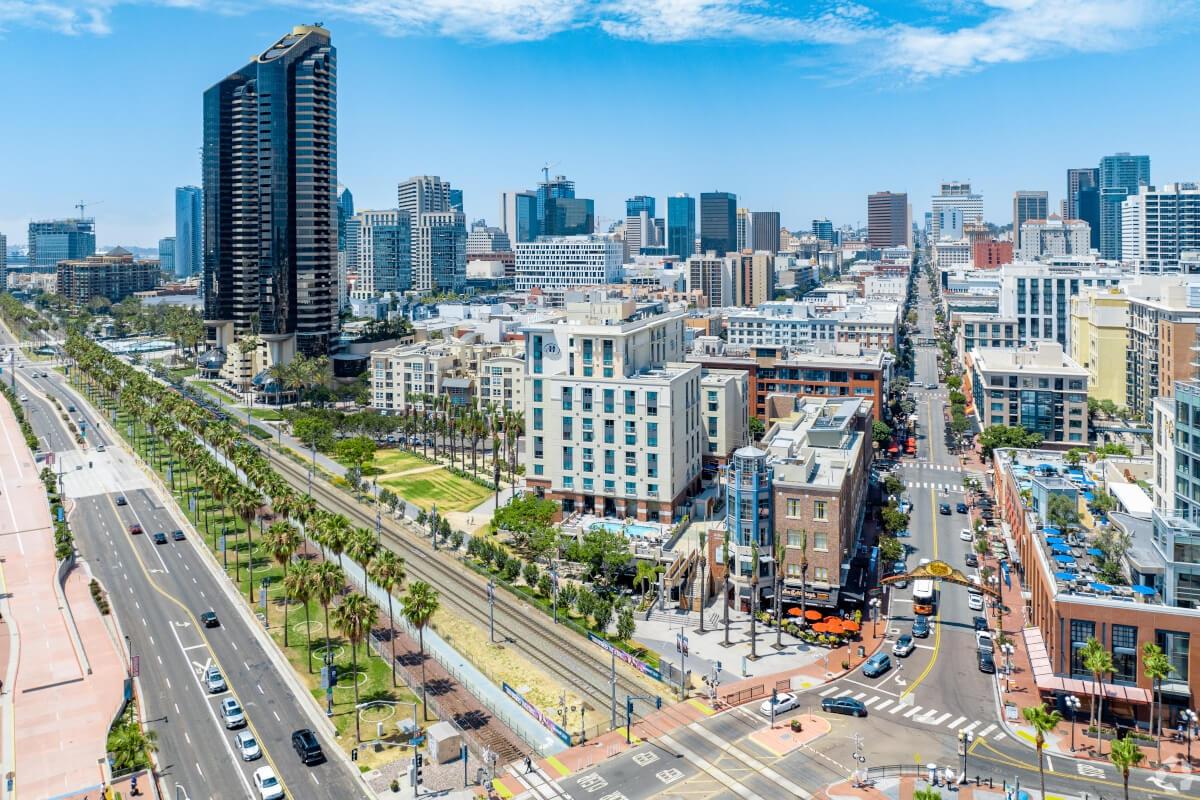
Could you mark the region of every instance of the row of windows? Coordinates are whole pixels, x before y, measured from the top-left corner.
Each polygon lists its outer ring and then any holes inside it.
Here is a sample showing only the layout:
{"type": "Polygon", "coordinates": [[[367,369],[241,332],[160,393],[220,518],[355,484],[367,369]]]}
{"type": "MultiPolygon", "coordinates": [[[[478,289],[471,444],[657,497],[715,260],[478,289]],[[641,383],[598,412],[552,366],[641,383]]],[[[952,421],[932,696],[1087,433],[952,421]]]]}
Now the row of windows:
{"type": "MultiPolygon", "coordinates": [[[[803,515],[803,506],[804,500],[801,498],[788,498],[786,502],[786,515],[790,518],[801,518],[803,515]]],[[[824,500],[812,500],[813,513],[812,520],[822,522],[828,521],[828,501],[824,500]]]]}

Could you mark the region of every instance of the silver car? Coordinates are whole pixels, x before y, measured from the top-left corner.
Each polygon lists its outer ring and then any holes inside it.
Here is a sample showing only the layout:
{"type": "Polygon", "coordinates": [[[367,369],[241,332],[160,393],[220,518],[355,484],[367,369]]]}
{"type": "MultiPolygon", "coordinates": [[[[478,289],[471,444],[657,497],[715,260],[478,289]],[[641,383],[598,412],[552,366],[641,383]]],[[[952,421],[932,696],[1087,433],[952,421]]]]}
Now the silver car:
{"type": "Polygon", "coordinates": [[[226,682],[218,668],[214,666],[211,666],[206,670],[204,678],[206,687],[209,693],[214,694],[224,692],[227,688],[226,682]]]}
{"type": "Polygon", "coordinates": [[[242,760],[247,762],[255,760],[261,757],[262,753],[260,746],[251,732],[243,730],[234,735],[235,744],[242,760]]]}
{"type": "Polygon", "coordinates": [[[246,723],[244,712],[236,700],[231,697],[226,697],[221,704],[221,713],[224,725],[228,729],[233,729],[243,727],[246,723]]]}

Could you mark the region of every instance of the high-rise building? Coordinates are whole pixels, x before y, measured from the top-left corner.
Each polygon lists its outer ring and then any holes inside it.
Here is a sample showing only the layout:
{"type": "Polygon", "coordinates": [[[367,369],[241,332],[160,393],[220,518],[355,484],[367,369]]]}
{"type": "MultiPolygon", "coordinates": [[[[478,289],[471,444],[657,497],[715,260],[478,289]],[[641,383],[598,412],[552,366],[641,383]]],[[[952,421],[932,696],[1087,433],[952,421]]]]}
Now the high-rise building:
{"type": "Polygon", "coordinates": [[[515,287],[518,291],[527,291],[534,288],[573,286],[587,287],[615,283],[620,280],[624,249],[620,242],[603,236],[592,235],[572,237],[541,237],[537,241],[517,243],[515,287]]]}
{"type": "Polygon", "coordinates": [[[464,218],[461,212],[447,211],[419,213],[412,239],[412,289],[422,292],[444,293],[461,291],[465,283],[466,273],[466,243],[467,235],[464,218]]]}
{"type": "Polygon", "coordinates": [[[1039,191],[1019,190],[1014,193],[1013,202],[1013,223],[1014,241],[1016,249],[1020,252],[1022,244],[1021,234],[1022,226],[1029,220],[1047,220],[1049,215],[1048,211],[1048,191],[1039,191]]]}
{"type": "Polygon", "coordinates": [[[640,254],[643,247],[652,247],[658,245],[657,232],[654,218],[644,209],[635,214],[625,218],[624,238],[627,252],[631,257],[640,254]]]}
{"type": "Polygon", "coordinates": [[[139,261],[128,251],[118,247],[103,255],[92,255],[85,258],[61,260],[56,266],[56,292],[76,308],[83,308],[93,297],[103,297],[115,303],[136,292],[150,290],[158,286],[160,275],[159,264],[154,261],[139,261]]]}
{"type": "Polygon", "coordinates": [[[458,211],[460,213],[464,211],[463,200],[463,191],[460,189],[449,189],[449,202],[450,210],[458,211]]]}
{"type": "Polygon", "coordinates": [[[537,194],[530,191],[506,191],[500,193],[500,211],[503,230],[512,244],[536,240],[540,233],[537,194]]]}
{"type": "Polygon", "coordinates": [[[969,182],[947,181],[941,184],[940,193],[931,198],[932,220],[930,235],[931,242],[935,247],[942,238],[950,238],[943,232],[942,225],[944,220],[954,214],[948,214],[948,209],[957,209],[957,217],[962,223],[983,221],[983,203],[981,195],[973,193],[969,182]]]}
{"type": "Polygon", "coordinates": [[[1061,257],[1086,255],[1090,249],[1090,232],[1088,224],[1080,220],[1063,220],[1057,215],[1051,215],[1049,219],[1030,219],[1022,224],[1018,254],[1021,259],[1030,261],[1045,257],[1061,257]]]}
{"type": "Polygon", "coordinates": [[[202,273],[204,262],[203,231],[203,203],[202,190],[195,186],[184,186],[175,188],[175,253],[173,274],[181,279],[202,273]]]}
{"type": "Polygon", "coordinates": [[[750,247],[752,239],[752,227],[753,221],[749,210],[744,208],[738,208],[736,212],[736,251],[739,252],[750,247]]]}
{"type": "Polygon", "coordinates": [[[536,191],[537,205],[537,218],[542,235],[550,235],[545,233],[546,229],[545,221],[546,217],[546,201],[553,198],[560,198],[571,199],[575,197],[575,184],[564,176],[558,175],[553,178],[540,182],[536,191]]]}
{"type": "Polygon", "coordinates": [[[626,199],[626,217],[633,217],[645,212],[648,217],[652,219],[655,217],[656,202],[654,196],[637,195],[626,199]]]}
{"type": "Polygon", "coordinates": [[[1142,185],[1137,193],[1126,198],[1122,206],[1122,259],[1136,264],[1140,272],[1150,273],[1179,272],[1182,253],[1200,251],[1200,187],[1195,183],[1171,183],[1159,187],[1142,185]]]}
{"type": "Polygon", "coordinates": [[[1083,189],[1094,188],[1098,186],[1099,180],[1099,169],[1095,167],[1087,168],[1071,168],[1067,170],[1067,188],[1065,200],[1064,219],[1081,219],[1078,198],[1078,192],[1083,189]]]}
{"type": "Polygon", "coordinates": [[[413,219],[414,228],[418,224],[417,215],[429,213],[451,212],[450,192],[450,184],[437,176],[422,176],[414,176],[398,184],[398,193],[397,210],[410,215],[413,219]]]}
{"type": "Polygon", "coordinates": [[[667,198],[666,245],[668,254],[676,257],[685,262],[694,252],[696,235],[696,208],[695,199],[683,193],[667,198]]]}
{"type": "Polygon", "coordinates": [[[1118,259],[1122,258],[1121,245],[1121,205],[1127,196],[1137,194],[1141,186],[1149,185],[1151,180],[1149,155],[1134,156],[1128,153],[1118,153],[1102,158],[1099,166],[1100,254],[1107,259],[1118,259]]]}
{"type": "Polygon", "coordinates": [[[685,266],[685,285],[688,292],[699,290],[708,299],[709,308],[737,305],[737,292],[734,275],[738,259],[735,254],[727,256],[718,255],[714,250],[703,254],[695,254],[688,259],[685,266]]]}
{"type": "Polygon", "coordinates": [[[909,239],[909,211],[907,194],[882,191],[868,195],[868,244],[873,248],[891,247],[907,244],[909,239]]]}
{"type": "Polygon", "coordinates": [[[412,288],[412,234],[409,214],[393,210],[364,210],[355,214],[348,226],[352,247],[348,251],[348,269],[354,276],[352,297],[356,299],[372,299],[386,292],[403,292],[412,288]]]}
{"type": "Polygon", "coordinates": [[[159,267],[162,272],[171,275],[176,275],[176,238],[172,236],[159,239],[158,246],[159,267]]]}
{"type": "Polygon", "coordinates": [[[550,236],[575,236],[592,234],[595,229],[594,201],[590,199],[558,197],[551,196],[545,200],[541,235],[550,236]]]}
{"type": "Polygon", "coordinates": [[[0,292],[7,291],[7,239],[4,234],[0,234],[0,292]]]}
{"type": "Polygon", "coordinates": [[[823,247],[827,248],[832,247],[835,243],[835,235],[834,228],[831,221],[827,219],[816,219],[812,220],[811,229],[811,233],[823,247]]]}
{"type": "Polygon", "coordinates": [[[486,226],[481,221],[473,224],[467,238],[466,245],[466,252],[468,257],[505,252],[512,252],[513,248],[508,236],[504,231],[499,228],[486,226]]]}
{"type": "Polygon", "coordinates": [[[735,279],[736,305],[754,307],[774,299],[775,291],[775,253],[765,252],[765,248],[737,254],[735,265],[736,272],[735,279]]]}
{"type": "Polygon", "coordinates": [[[338,217],[338,252],[346,252],[346,227],[349,220],[355,216],[353,196],[348,188],[339,185],[337,205],[338,217]]]}
{"type": "Polygon", "coordinates": [[[714,251],[720,257],[737,250],[736,209],[737,198],[735,194],[727,192],[707,192],[700,195],[700,252],[714,251]]]}
{"type": "Polygon", "coordinates": [[[751,241],[749,246],[755,251],[764,251],[774,254],[778,253],[780,249],[780,212],[774,211],[756,211],[751,213],[751,241]]]}
{"type": "Polygon", "coordinates": [[[297,351],[311,355],[328,354],[337,333],[337,266],[336,53],[328,30],[319,26],[298,26],[250,62],[207,90],[204,96],[203,214],[204,230],[204,311],[211,345],[232,350],[234,357],[226,359],[223,375],[246,389],[263,368],[289,361],[297,351]],[[248,334],[255,334],[262,345],[243,353],[237,343],[248,334]]]}
{"type": "Polygon", "coordinates": [[[1100,189],[1096,186],[1080,187],[1076,195],[1075,207],[1078,219],[1088,223],[1090,231],[1090,249],[1099,251],[1100,247],[1100,189]]]}
{"type": "Polygon", "coordinates": [[[93,218],[78,218],[34,221],[30,222],[28,228],[28,250],[29,266],[35,270],[54,269],[59,261],[71,259],[82,259],[94,254],[96,249],[95,232],[95,222],[93,218]]]}

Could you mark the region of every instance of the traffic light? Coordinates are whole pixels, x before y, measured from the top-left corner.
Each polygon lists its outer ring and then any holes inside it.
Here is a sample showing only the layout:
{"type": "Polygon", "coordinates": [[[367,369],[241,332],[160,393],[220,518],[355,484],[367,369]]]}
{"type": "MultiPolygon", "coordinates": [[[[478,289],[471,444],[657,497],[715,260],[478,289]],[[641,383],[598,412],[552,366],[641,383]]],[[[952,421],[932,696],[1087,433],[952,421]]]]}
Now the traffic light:
{"type": "Polygon", "coordinates": [[[329,687],[332,688],[337,686],[339,676],[338,673],[338,668],[336,664],[332,664],[328,667],[329,673],[329,687]]]}
{"type": "Polygon", "coordinates": [[[351,751],[351,758],[352,762],[357,762],[358,758],[358,748],[354,747],[351,751]]]}
{"type": "Polygon", "coordinates": [[[418,787],[422,785],[423,781],[423,777],[422,773],[423,767],[423,757],[419,752],[414,755],[412,785],[418,787]]]}

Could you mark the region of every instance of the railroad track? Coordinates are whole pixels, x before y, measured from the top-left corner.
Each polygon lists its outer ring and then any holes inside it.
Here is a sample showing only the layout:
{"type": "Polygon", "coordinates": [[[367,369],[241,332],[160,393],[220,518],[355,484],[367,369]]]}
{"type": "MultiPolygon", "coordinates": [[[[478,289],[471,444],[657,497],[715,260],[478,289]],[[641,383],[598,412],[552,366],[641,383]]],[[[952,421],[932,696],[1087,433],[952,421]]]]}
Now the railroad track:
{"type": "MultiPolygon", "coordinates": [[[[564,637],[546,633],[553,626],[541,610],[519,600],[498,586],[495,597],[495,627],[497,636],[533,662],[560,679],[563,686],[577,689],[596,710],[608,709],[611,705],[610,660],[597,646],[579,640],[573,632],[565,631],[564,637]]],[[[409,576],[429,583],[439,590],[442,601],[470,619],[479,619],[487,610],[487,590],[483,579],[468,567],[451,560],[444,550],[435,553],[422,534],[385,516],[381,524],[382,540],[404,558],[409,576]]],[[[374,529],[375,516],[345,492],[328,486],[319,478],[314,480],[312,494],[320,506],[344,512],[356,525],[374,529]]],[[[670,694],[670,687],[629,675],[630,668],[618,661],[617,670],[618,719],[625,695],[670,694]]],[[[283,455],[272,460],[273,465],[294,488],[307,491],[307,469],[283,455]]],[[[639,701],[646,710],[655,708],[650,701],[639,701]]],[[[252,443],[265,453],[266,447],[251,438],[252,443]]]]}

